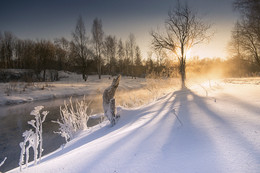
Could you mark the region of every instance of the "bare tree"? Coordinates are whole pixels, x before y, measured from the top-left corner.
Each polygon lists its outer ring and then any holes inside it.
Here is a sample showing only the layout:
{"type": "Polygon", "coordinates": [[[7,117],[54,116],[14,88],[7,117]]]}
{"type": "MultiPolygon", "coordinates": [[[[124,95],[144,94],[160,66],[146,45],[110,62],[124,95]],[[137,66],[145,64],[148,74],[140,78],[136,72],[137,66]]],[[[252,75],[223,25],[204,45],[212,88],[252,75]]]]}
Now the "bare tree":
{"type": "Polygon", "coordinates": [[[155,71],[157,75],[161,75],[160,74],[163,69],[162,64],[163,66],[163,61],[165,58],[166,56],[167,58],[167,54],[165,50],[159,49],[160,50],[156,50],[152,53],[154,53],[156,59],[155,64],[155,71]]]}
{"type": "Polygon", "coordinates": [[[238,26],[239,28],[238,32],[242,39],[240,39],[240,41],[241,49],[237,50],[239,51],[238,54],[241,54],[242,51],[246,56],[239,56],[245,60],[249,61],[252,63],[256,64],[260,69],[260,43],[258,39],[257,33],[254,32],[253,28],[252,28],[248,25],[247,24],[244,20],[240,22],[238,26]]]}
{"type": "Polygon", "coordinates": [[[124,63],[125,69],[125,73],[128,77],[129,73],[129,67],[131,63],[130,56],[130,44],[128,40],[126,40],[125,43],[125,56],[124,63]]]}
{"type": "Polygon", "coordinates": [[[243,16],[251,19],[252,20],[260,20],[260,1],[258,0],[235,0],[233,4],[235,9],[240,11],[239,12],[243,15],[243,16]]]}
{"type": "MultiPolygon", "coordinates": [[[[241,39],[239,40],[240,48],[237,53],[237,54],[244,53],[245,56],[240,56],[240,58],[256,65],[260,68],[260,1],[258,0],[236,0],[234,3],[234,7],[242,14],[241,18],[237,23],[234,29],[232,34],[232,38],[231,42],[236,43],[238,43],[237,38],[237,33],[241,39]]],[[[235,44],[233,44],[234,48],[235,44]]]]}
{"type": "Polygon", "coordinates": [[[30,40],[22,40],[18,39],[16,43],[16,52],[18,60],[19,68],[32,69],[38,70],[37,69],[37,56],[35,50],[36,52],[36,43],[34,41],[30,40]]]}
{"type": "Polygon", "coordinates": [[[146,74],[152,73],[154,66],[154,64],[152,58],[152,53],[153,55],[152,51],[148,51],[147,54],[147,59],[145,65],[146,67],[145,72],[146,70],[146,74]]]}
{"type": "Polygon", "coordinates": [[[125,57],[125,51],[123,43],[121,39],[118,41],[117,56],[119,60],[119,72],[122,73],[123,71],[123,66],[124,62],[123,64],[125,57]]]}
{"type": "Polygon", "coordinates": [[[103,43],[103,39],[104,33],[102,27],[102,23],[101,19],[95,18],[97,19],[94,19],[92,27],[92,41],[94,45],[95,54],[95,58],[97,63],[97,68],[99,79],[101,79],[101,70],[102,58],[101,56],[103,43]]]}
{"type": "Polygon", "coordinates": [[[138,46],[136,46],[135,51],[135,65],[138,66],[142,65],[141,52],[140,47],[138,46]]]}
{"type": "Polygon", "coordinates": [[[69,52],[70,48],[69,46],[69,42],[66,38],[62,37],[63,38],[56,38],[54,41],[55,46],[56,48],[55,52],[58,64],[58,69],[61,70],[65,68],[65,64],[64,63],[68,61],[69,52]]]}
{"type": "Polygon", "coordinates": [[[228,45],[228,47],[229,53],[233,55],[234,56],[235,56],[240,59],[241,55],[241,46],[242,38],[240,31],[239,24],[240,26],[239,22],[237,22],[234,27],[232,31],[231,40],[228,45]]]}
{"type": "Polygon", "coordinates": [[[232,31],[231,40],[228,44],[228,51],[231,58],[235,63],[232,63],[237,67],[236,71],[237,75],[241,77],[243,74],[243,68],[245,64],[245,53],[242,48],[242,44],[243,40],[240,30],[240,26],[239,22],[237,22],[234,27],[232,31]]]}
{"type": "Polygon", "coordinates": [[[135,78],[137,76],[139,76],[139,78],[142,73],[142,64],[141,51],[139,46],[136,46],[135,49],[135,61],[134,63],[135,67],[134,74],[135,78]]]}
{"type": "Polygon", "coordinates": [[[79,18],[78,18],[75,30],[72,34],[73,38],[72,45],[75,55],[79,60],[81,67],[82,76],[85,81],[87,80],[87,60],[89,56],[88,55],[89,51],[87,47],[89,40],[86,33],[86,29],[82,18],[80,15],[79,18]]]}
{"type": "Polygon", "coordinates": [[[4,36],[0,36],[1,37],[0,42],[1,40],[0,56],[1,60],[3,63],[3,67],[6,68],[12,68],[12,59],[14,54],[15,42],[16,37],[10,32],[6,31],[5,31],[3,35],[4,36]]]}
{"type": "Polygon", "coordinates": [[[109,75],[113,75],[115,74],[116,58],[116,47],[117,43],[116,38],[117,37],[113,36],[110,35],[106,37],[105,42],[105,53],[107,57],[107,63],[109,70],[108,68],[109,74],[109,75]]]}
{"type": "Polygon", "coordinates": [[[134,70],[133,72],[134,64],[134,56],[135,42],[135,38],[134,34],[130,33],[129,38],[129,54],[131,62],[131,75],[133,79],[134,75],[134,70]]]}
{"type": "Polygon", "coordinates": [[[53,44],[49,41],[43,40],[41,40],[37,42],[35,48],[35,53],[37,65],[36,66],[36,70],[38,73],[42,71],[43,71],[43,81],[47,80],[46,79],[46,70],[49,69],[53,69],[53,62],[55,55],[55,48],[53,44]]]}
{"type": "Polygon", "coordinates": [[[210,38],[210,35],[207,33],[211,25],[205,23],[194,13],[190,9],[187,4],[183,6],[178,2],[177,8],[174,8],[168,12],[168,17],[165,22],[165,26],[166,34],[163,34],[158,32],[152,31],[151,35],[153,39],[152,44],[155,50],[165,49],[171,52],[178,58],[179,64],[179,72],[181,76],[182,86],[184,89],[185,85],[186,74],[185,70],[186,66],[186,55],[189,50],[196,45],[210,38]]]}
{"type": "Polygon", "coordinates": [[[4,51],[3,53],[4,49],[3,43],[4,45],[3,40],[3,36],[1,30],[0,32],[0,68],[3,68],[4,66],[4,59],[5,61],[4,56],[4,51]]]}

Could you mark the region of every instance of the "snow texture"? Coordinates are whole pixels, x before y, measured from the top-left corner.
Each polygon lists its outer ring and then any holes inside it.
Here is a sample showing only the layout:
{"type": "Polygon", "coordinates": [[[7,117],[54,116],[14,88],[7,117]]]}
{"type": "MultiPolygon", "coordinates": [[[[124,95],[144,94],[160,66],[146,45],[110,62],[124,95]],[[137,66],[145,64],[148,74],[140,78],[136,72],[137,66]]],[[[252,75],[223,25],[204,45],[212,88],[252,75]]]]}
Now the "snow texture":
{"type": "MultiPolygon", "coordinates": [[[[193,173],[243,173],[247,172],[254,173],[259,173],[260,167],[260,96],[259,98],[260,90],[258,84],[247,83],[238,85],[229,83],[211,82],[211,87],[205,83],[200,85],[195,85],[187,89],[177,90],[162,97],[147,105],[136,108],[128,109],[122,107],[118,107],[121,117],[115,126],[111,127],[107,121],[86,130],[69,142],[62,148],[42,158],[42,163],[35,166],[31,165],[24,172],[32,173],[36,172],[41,173],[45,172],[52,173],[62,172],[67,173],[75,172],[80,173],[118,173],[122,172],[127,173],[145,172],[154,173],[160,172],[193,173]]],[[[18,168],[9,172],[19,172],[18,168]]]]}

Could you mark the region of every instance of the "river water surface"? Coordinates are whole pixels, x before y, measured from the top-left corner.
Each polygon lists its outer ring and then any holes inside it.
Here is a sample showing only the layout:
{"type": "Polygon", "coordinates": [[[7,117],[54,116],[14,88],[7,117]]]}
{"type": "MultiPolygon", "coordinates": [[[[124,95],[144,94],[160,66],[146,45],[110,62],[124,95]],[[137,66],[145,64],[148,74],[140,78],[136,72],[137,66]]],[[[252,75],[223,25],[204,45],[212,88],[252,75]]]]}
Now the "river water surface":
{"type": "MultiPolygon", "coordinates": [[[[43,125],[43,156],[58,149],[61,145],[65,143],[65,140],[58,134],[53,133],[54,131],[58,131],[59,125],[51,121],[55,120],[60,119],[60,106],[64,104],[64,99],[58,99],[54,100],[48,100],[22,104],[16,105],[0,106],[0,163],[6,156],[7,158],[4,164],[0,169],[0,171],[4,172],[19,166],[20,151],[21,151],[19,143],[24,141],[22,135],[25,130],[32,129],[31,125],[28,125],[27,121],[34,119],[34,116],[30,115],[30,113],[35,107],[40,105],[44,106],[44,110],[50,111],[49,112],[43,125]]],[[[93,100],[92,99],[89,107],[93,110],[93,114],[97,113],[102,112],[101,95],[93,100]]],[[[93,118],[88,121],[88,126],[92,126],[101,121],[93,118]]],[[[83,98],[82,97],[76,98],[80,100],[83,98]]],[[[30,154],[34,153],[31,149],[30,154]]],[[[30,156],[30,160],[34,157],[30,156]]]]}

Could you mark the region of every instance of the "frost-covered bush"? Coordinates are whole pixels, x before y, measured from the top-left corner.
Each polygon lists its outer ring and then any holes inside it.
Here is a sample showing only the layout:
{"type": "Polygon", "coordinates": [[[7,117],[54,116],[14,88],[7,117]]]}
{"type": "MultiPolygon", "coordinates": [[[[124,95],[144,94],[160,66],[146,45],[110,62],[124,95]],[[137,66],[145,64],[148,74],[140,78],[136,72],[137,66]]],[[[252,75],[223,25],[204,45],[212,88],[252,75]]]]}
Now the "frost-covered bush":
{"type": "Polygon", "coordinates": [[[22,166],[24,163],[24,158],[26,162],[26,167],[27,169],[29,158],[29,149],[32,148],[34,153],[34,165],[38,164],[37,163],[37,159],[39,158],[39,162],[41,160],[42,152],[43,152],[42,145],[43,141],[42,134],[42,127],[44,120],[45,122],[46,117],[49,112],[47,111],[39,112],[45,107],[41,106],[38,106],[34,108],[34,110],[29,114],[32,115],[33,115],[35,119],[28,121],[28,125],[29,124],[34,128],[34,132],[32,129],[28,130],[27,130],[23,133],[24,141],[20,143],[21,151],[19,164],[21,172],[22,170],[22,166]]]}
{"type": "Polygon", "coordinates": [[[75,134],[79,131],[87,129],[87,123],[89,119],[88,111],[90,102],[88,104],[84,95],[83,100],[80,101],[76,100],[74,105],[71,97],[68,105],[65,100],[64,103],[64,107],[60,107],[60,110],[61,120],[53,121],[55,123],[59,124],[60,128],[58,129],[61,131],[57,132],[53,132],[59,134],[63,137],[65,138],[66,142],[74,138],[75,134]]]}
{"type": "Polygon", "coordinates": [[[38,146],[38,143],[35,141],[39,141],[34,139],[37,138],[37,134],[36,136],[35,134],[30,128],[29,132],[27,129],[23,134],[24,140],[25,141],[20,143],[21,151],[19,163],[20,169],[21,172],[22,170],[22,166],[24,163],[24,158],[25,160],[26,168],[28,167],[29,155],[29,149],[32,148],[34,149],[32,150],[37,154],[37,150],[36,148],[36,153],[35,150],[35,146],[39,147],[38,146]]]}

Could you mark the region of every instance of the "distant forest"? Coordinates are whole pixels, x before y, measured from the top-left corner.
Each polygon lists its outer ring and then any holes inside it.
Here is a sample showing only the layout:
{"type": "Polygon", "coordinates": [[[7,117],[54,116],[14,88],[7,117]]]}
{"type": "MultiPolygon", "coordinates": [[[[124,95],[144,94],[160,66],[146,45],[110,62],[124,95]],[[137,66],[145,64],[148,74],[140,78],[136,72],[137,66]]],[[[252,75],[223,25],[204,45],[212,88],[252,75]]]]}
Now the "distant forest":
{"type": "MultiPolygon", "coordinates": [[[[136,43],[134,34],[130,33],[128,39],[124,40],[113,35],[107,35],[103,30],[101,19],[94,19],[92,25],[91,34],[87,33],[83,18],[79,16],[74,30],[72,33],[72,41],[63,37],[52,40],[41,39],[35,40],[17,38],[13,33],[8,31],[0,32],[0,69],[31,69],[37,74],[48,69],[70,71],[82,74],[82,78],[86,80],[88,75],[95,74],[101,78],[102,75],[114,75],[118,74],[135,77],[177,77],[179,74],[178,67],[178,63],[175,57],[167,52],[154,50],[147,52],[146,57],[142,57],[141,49],[136,43]]],[[[260,60],[259,56],[260,44],[260,29],[259,20],[260,4],[253,1],[245,0],[237,0],[234,4],[235,8],[241,13],[241,19],[237,21],[232,32],[232,37],[228,47],[230,54],[229,59],[213,58],[200,59],[199,57],[194,57],[187,60],[187,77],[192,77],[200,75],[205,76],[209,75],[210,73],[219,74],[223,77],[239,77],[259,75],[260,69],[260,60]]]]}

